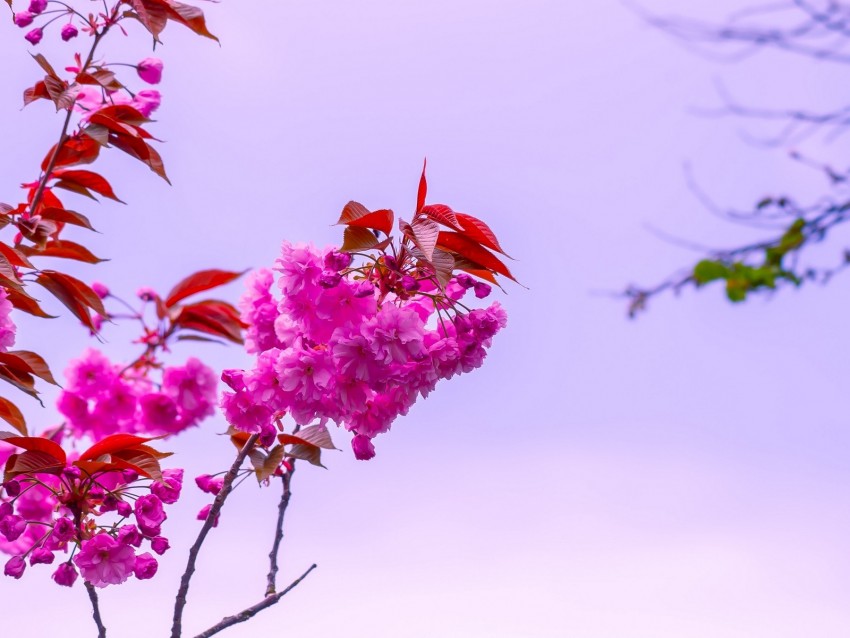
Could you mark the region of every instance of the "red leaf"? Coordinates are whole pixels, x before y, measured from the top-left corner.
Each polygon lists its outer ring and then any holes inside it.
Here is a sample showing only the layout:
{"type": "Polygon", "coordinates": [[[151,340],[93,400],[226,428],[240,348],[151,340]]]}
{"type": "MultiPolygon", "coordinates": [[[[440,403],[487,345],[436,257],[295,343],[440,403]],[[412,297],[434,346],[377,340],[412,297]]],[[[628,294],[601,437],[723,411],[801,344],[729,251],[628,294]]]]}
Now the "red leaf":
{"type": "Polygon", "coordinates": [[[148,0],[128,0],[135,11],[137,18],[153,36],[154,40],[159,41],[159,35],[166,26],[168,17],[165,7],[161,3],[148,0]]]}
{"type": "Polygon", "coordinates": [[[142,437],[124,433],[108,436],[93,445],[80,455],[79,460],[84,461],[94,460],[106,454],[111,454],[123,450],[127,450],[160,437],[142,437]]]}
{"type": "Polygon", "coordinates": [[[194,294],[220,286],[231,282],[243,275],[246,271],[239,272],[211,269],[197,272],[185,278],[175,285],[168,294],[165,301],[165,305],[170,308],[180,301],[194,294]]]}
{"type": "Polygon", "coordinates": [[[44,82],[45,81],[39,81],[32,87],[25,90],[23,95],[24,107],[35,101],[42,99],[50,99],[50,95],[44,82]]]}
{"type": "Polygon", "coordinates": [[[174,319],[173,323],[181,328],[194,330],[223,337],[237,343],[242,344],[242,329],[247,326],[240,320],[238,312],[231,306],[223,302],[211,301],[206,301],[181,307],[178,316],[174,319]]]}
{"type": "Polygon", "coordinates": [[[449,227],[457,231],[463,231],[454,211],[446,205],[442,204],[425,205],[418,213],[423,215],[439,223],[449,227]]]}
{"type": "Polygon", "coordinates": [[[38,393],[35,389],[35,381],[33,375],[18,368],[8,366],[4,364],[0,364],[0,379],[4,380],[28,395],[31,396],[43,404],[40,399],[38,393]]]}
{"type": "Polygon", "coordinates": [[[87,217],[77,212],[60,208],[47,208],[40,211],[40,216],[45,219],[65,224],[71,224],[83,227],[96,232],[87,217]]]}
{"type": "Polygon", "coordinates": [[[103,196],[114,200],[123,203],[114,193],[112,188],[108,181],[100,175],[94,172],[85,170],[59,170],[53,172],[53,176],[59,178],[65,182],[71,182],[79,185],[98,193],[103,196]]]}
{"type": "Polygon", "coordinates": [[[351,201],[344,207],[337,224],[343,224],[352,227],[359,227],[375,229],[380,231],[387,235],[391,233],[393,225],[393,211],[385,209],[371,212],[364,206],[357,202],[351,201]]]}
{"type": "Polygon", "coordinates": [[[153,455],[143,451],[133,449],[131,450],[124,450],[113,453],[112,458],[114,464],[121,466],[123,465],[138,472],[143,476],[159,481],[163,479],[160,465],[156,457],[153,455]]]}
{"type": "Polygon", "coordinates": [[[427,184],[426,175],[427,157],[423,163],[423,168],[418,189],[417,200],[416,213],[419,213],[424,208],[427,194],[427,184]]]}
{"type": "Polygon", "coordinates": [[[174,0],[163,0],[168,6],[168,17],[172,20],[181,23],[197,34],[214,40],[218,42],[218,38],[208,31],[205,21],[203,11],[199,8],[181,3],[174,0]]]}
{"type": "Polygon", "coordinates": [[[28,433],[25,419],[19,408],[13,403],[10,400],[0,397],[0,417],[17,430],[22,436],[26,437],[28,433]]]}
{"type": "Polygon", "coordinates": [[[463,227],[462,234],[490,249],[494,250],[509,257],[509,256],[502,248],[493,232],[486,223],[472,216],[461,213],[455,213],[457,219],[463,227]]]}
{"type": "Polygon", "coordinates": [[[59,77],[55,70],[49,63],[43,55],[39,53],[40,54],[31,54],[34,60],[35,60],[48,76],[59,79],[59,77]]]}
{"type": "MultiPolygon", "coordinates": [[[[59,149],[54,163],[54,167],[58,167],[92,163],[98,157],[100,146],[90,137],[84,134],[78,134],[67,138],[59,149]]],[[[41,165],[42,171],[46,171],[52,157],[56,149],[56,144],[45,157],[41,165]]]]}
{"type": "Polygon", "coordinates": [[[24,254],[18,250],[0,241],[0,252],[13,266],[21,267],[34,268],[34,267],[24,254]]]}
{"type": "Polygon", "coordinates": [[[514,281],[517,281],[504,263],[474,240],[454,232],[440,232],[438,237],[437,246],[459,255],[487,269],[502,275],[514,281]]]}
{"type": "Polygon", "coordinates": [[[4,479],[7,481],[19,475],[29,475],[41,473],[58,474],[65,467],[65,463],[59,461],[49,454],[38,451],[28,451],[20,454],[16,454],[9,458],[5,468],[4,479]]]}
{"type": "Polygon", "coordinates": [[[67,459],[65,451],[55,442],[42,437],[20,437],[0,432],[0,440],[28,451],[37,451],[51,456],[58,462],[64,465],[67,459]]]}

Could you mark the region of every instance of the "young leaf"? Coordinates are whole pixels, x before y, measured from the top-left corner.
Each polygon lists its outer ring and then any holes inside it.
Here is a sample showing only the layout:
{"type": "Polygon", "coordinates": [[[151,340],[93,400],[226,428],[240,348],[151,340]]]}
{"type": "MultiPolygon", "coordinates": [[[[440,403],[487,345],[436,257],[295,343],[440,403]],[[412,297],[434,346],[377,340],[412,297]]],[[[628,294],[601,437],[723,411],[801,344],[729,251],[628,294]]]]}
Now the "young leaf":
{"type": "Polygon", "coordinates": [[[4,364],[0,364],[0,379],[4,380],[28,395],[36,399],[39,403],[43,405],[39,397],[39,393],[35,390],[35,381],[33,376],[28,372],[23,371],[19,368],[10,366],[4,364]]]}
{"type": "Polygon", "coordinates": [[[427,217],[456,231],[462,232],[463,230],[454,211],[449,206],[442,204],[425,205],[418,213],[427,217]]]}
{"type": "MultiPolygon", "coordinates": [[[[54,163],[54,167],[69,166],[79,164],[89,164],[95,161],[99,154],[100,146],[91,138],[84,134],[76,134],[68,138],[64,141],[56,154],[56,158],[54,163]]],[[[41,166],[42,170],[46,171],[52,157],[57,148],[55,144],[45,157],[41,166]]]]}
{"type": "Polygon", "coordinates": [[[85,170],[58,170],[53,172],[53,176],[61,179],[61,182],[76,184],[110,199],[123,203],[115,194],[109,182],[103,177],[97,173],[85,170]]]}
{"type": "Polygon", "coordinates": [[[10,463],[7,463],[4,474],[4,480],[7,481],[17,476],[36,474],[40,473],[57,474],[65,467],[65,463],[58,460],[48,453],[37,451],[27,451],[23,453],[14,455],[9,459],[10,463]]]}
{"type": "Polygon", "coordinates": [[[79,460],[84,461],[91,460],[95,460],[106,454],[111,454],[123,450],[131,449],[161,437],[142,437],[124,433],[108,436],[93,445],[80,455],[79,460]]]}
{"type": "Polygon", "coordinates": [[[218,42],[218,38],[208,31],[203,11],[199,8],[181,3],[174,0],[163,0],[168,8],[168,18],[182,24],[197,34],[214,40],[218,42]]]}
{"type": "Polygon", "coordinates": [[[40,437],[20,437],[9,434],[11,433],[0,432],[0,439],[4,442],[28,451],[37,451],[48,455],[58,462],[64,465],[67,459],[65,451],[55,442],[46,438],[40,437]]]}
{"type": "Polygon", "coordinates": [[[425,158],[418,188],[417,198],[416,213],[421,212],[425,204],[427,193],[427,183],[426,176],[427,158],[425,158]]]}
{"type": "Polygon", "coordinates": [[[403,220],[399,220],[399,227],[403,234],[413,242],[415,246],[419,248],[423,255],[426,261],[430,262],[433,256],[434,250],[437,244],[437,240],[440,233],[439,226],[434,220],[420,218],[416,220],[411,224],[403,220]]]}
{"type": "Polygon", "coordinates": [[[455,213],[456,218],[463,228],[462,234],[482,245],[506,256],[510,257],[501,247],[494,233],[486,223],[470,215],[462,213],[455,213]]]}
{"type": "Polygon", "coordinates": [[[351,201],[344,207],[337,224],[353,227],[357,227],[368,228],[381,231],[387,236],[391,233],[393,225],[394,215],[392,211],[388,209],[383,209],[372,212],[362,205],[357,202],[351,201]]]}
{"type": "Polygon", "coordinates": [[[13,403],[10,400],[0,397],[0,417],[17,430],[22,436],[26,437],[28,433],[25,419],[19,408],[13,403]]]}
{"type": "Polygon", "coordinates": [[[437,246],[451,252],[455,253],[484,268],[505,276],[514,281],[517,281],[504,263],[474,240],[454,232],[440,232],[438,237],[437,246]]]}
{"type": "Polygon", "coordinates": [[[17,350],[15,351],[10,351],[4,354],[15,357],[27,366],[27,372],[31,373],[49,383],[58,386],[58,384],[52,374],[47,363],[41,356],[34,352],[23,350],[17,350]]]}
{"type": "Polygon", "coordinates": [[[107,316],[106,311],[100,299],[88,285],[68,275],[54,271],[46,270],[41,272],[35,281],[48,290],[61,302],[87,327],[94,333],[98,332],[88,311],[89,307],[102,316],[107,316]]]}
{"type": "Polygon", "coordinates": [[[175,285],[165,298],[165,306],[169,308],[172,307],[180,301],[194,294],[220,286],[231,282],[243,275],[247,271],[237,272],[211,269],[200,271],[188,276],[175,285]]]}
{"type": "Polygon", "coordinates": [[[97,257],[86,248],[84,246],[68,240],[55,240],[46,243],[41,249],[24,246],[20,247],[21,252],[31,257],[38,256],[71,259],[92,264],[100,263],[107,260],[97,257]]]}
{"type": "MultiPolygon", "coordinates": [[[[41,218],[65,224],[70,224],[86,228],[96,232],[90,221],[86,216],[74,211],[58,208],[47,208],[40,211],[41,218]]],[[[30,263],[27,267],[33,267],[30,263]]]]}
{"type": "Polygon", "coordinates": [[[374,232],[366,228],[349,226],[345,229],[343,237],[343,243],[340,250],[344,252],[359,252],[372,249],[377,248],[380,243],[374,232]]]}
{"type": "Polygon", "coordinates": [[[18,291],[11,289],[7,289],[7,294],[9,300],[15,308],[36,316],[43,318],[56,318],[56,316],[47,314],[40,306],[37,300],[32,297],[24,291],[18,291]]]}

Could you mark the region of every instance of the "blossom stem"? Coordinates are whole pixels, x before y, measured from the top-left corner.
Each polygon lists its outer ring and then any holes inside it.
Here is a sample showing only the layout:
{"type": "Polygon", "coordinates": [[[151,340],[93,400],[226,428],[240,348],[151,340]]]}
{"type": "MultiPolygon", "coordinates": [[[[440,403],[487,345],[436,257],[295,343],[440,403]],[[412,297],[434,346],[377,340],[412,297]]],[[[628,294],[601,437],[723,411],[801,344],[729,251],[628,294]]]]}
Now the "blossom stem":
{"type": "Polygon", "coordinates": [[[106,638],[106,629],[102,621],[100,614],[98,596],[94,586],[87,581],[84,582],[93,610],[93,618],[98,630],[98,638],[106,638]]]}
{"type": "Polygon", "coordinates": [[[212,528],[222,508],[225,501],[232,490],[232,485],[245,459],[254,446],[259,436],[256,432],[250,436],[238,453],[232,465],[224,478],[222,489],[216,497],[205,520],[196,540],[190,549],[187,565],[182,577],[175,601],[171,638],[180,638],[182,634],[182,618],[187,599],[187,595],[191,579],[196,569],[196,563],[198,555],[207,535],[212,528]]]}
{"type": "Polygon", "coordinates": [[[291,470],[287,471],[283,476],[282,481],[282,493],[278,508],[278,516],[273,545],[269,555],[269,561],[270,569],[267,578],[267,586],[265,594],[267,597],[276,594],[276,580],[279,569],[278,562],[279,549],[284,536],[283,527],[285,514],[291,497],[291,482],[295,464],[293,460],[291,470]]]}
{"type": "Polygon", "coordinates": [[[194,637],[196,638],[209,638],[214,635],[233,625],[247,621],[263,610],[276,604],[288,593],[304,580],[318,565],[313,564],[306,571],[283,590],[270,596],[266,596],[262,601],[235,614],[224,618],[218,623],[205,631],[194,637]]]}

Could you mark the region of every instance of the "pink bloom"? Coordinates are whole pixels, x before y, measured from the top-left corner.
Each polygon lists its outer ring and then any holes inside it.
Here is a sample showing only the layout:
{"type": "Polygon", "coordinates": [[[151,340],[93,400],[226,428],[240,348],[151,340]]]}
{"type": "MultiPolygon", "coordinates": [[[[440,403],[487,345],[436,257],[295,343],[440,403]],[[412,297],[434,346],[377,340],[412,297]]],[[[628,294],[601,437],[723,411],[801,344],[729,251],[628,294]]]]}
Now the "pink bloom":
{"type": "Polygon", "coordinates": [[[195,480],[196,484],[201,491],[211,494],[216,495],[220,492],[223,486],[224,477],[216,477],[206,474],[196,477],[195,480]]]}
{"type": "Polygon", "coordinates": [[[491,286],[485,283],[481,282],[475,282],[474,287],[474,293],[477,298],[482,299],[487,297],[491,292],[491,286]]]}
{"type": "Polygon", "coordinates": [[[165,553],[170,547],[169,542],[167,538],[161,536],[157,536],[151,540],[151,548],[156,554],[161,555],[165,553]]]}
{"type": "Polygon", "coordinates": [[[168,504],[176,503],[180,496],[182,486],[184,471],[181,469],[167,469],[162,472],[162,481],[154,481],[151,485],[151,492],[160,499],[163,503],[168,504]]]}
{"type": "Polygon", "coordinates": [[[62,563],[52,575],[52,579],[59,585],[69,587],[73,586],[78,576],[78,574],[74,566],[70,563],[62,563]]]}
{"type": "Polygon", "coordinates": [[[72,539],[75,535],[75,527],[73,521],[66,517],[60,517],[54,522],[53,529],[53,536],[59,541],[64,542],[72,539]]]}
{"type": "Polygon", "coordinates": [[[131,505],[125,501],[120,501],[116,506],[116,510],[120,516],[126,518],[132,515],[133,509],[131,505]]]}
{"type": "Polygon", "coordinates": [[[418,315],[406,308],[402,309],[390,304],[385,304],[377,315],[369,322],[363,326],[362,333],[370,342],[370,346],[377,359],[386,364],[407,362],[410,358],[416,358],[424,355],[424,325],[418,315]]]}
{"type": "Polygon", "coordinates": [[[26,568],[26,564],[24,560],[21,556],[14,556],[5,564],[4,571],[4,575],[17,579],[21,578],[26,568]]]}
{"type": "Polygon", "coordinates": [[[34,17],[32,13],[28,11],[22,11],[14,14],[13,21],[18,27],[22,28],[30,25],[33,21],[34,17]]]}
{"type": "Polygon", "coordinates": [[[16,327],[10,316],[13,307],[11,303],[8,299],[8,293],[5,288],[0,287],[0,352],[7,352],[15,343],[16,331],[16,327]]]}
{"type": "Polygon", "coordinates": [[[30,556],[30,565],[43,564],[52,564],[55,558],[55,556],[53,552],[43,547],[40,547],[33,550],[30,556]]]}
{"type": "Polygon", "coordinates": [[[170,433],[175,431],[178,421],[178,410],[176,405],[170,397],[160,393],[149,393],[140,397],[139,402],[141,413],[142,425],[145,430],[152,433],[170,433]]]}
{"type": "Polygon", "coordinates": [[[20,516],[16,515],[9,515],[0,520],[0,535],[4,536],[6,540],[12,542],[18,539],[24,532],[26,530],[27,524],[26,520],[20,516]]]}
{"type": "Polygon", "coordinates": [[[43,37],[43,30],[40,28],[35,28],[27,33],[24,37],[29,42],[33,45],[37,45],[41,41],[43,37]]]}
{"type": "Polygon", "coordinates": [[[215,373],[211,369],[195,358],[189,358],[184,366],[169,367],[164,370],[163,377],[162,393],[170,397],[178,408],[180,425],[181,429],[191,426],[214,414],[214,407],[216,400],[217,379],[215,373]]]}
{"type": "MultiPolygon", "coordinates": [[[[213,504],[208,504],[203,507],[197,514],[196,519],[202,521],[206,521],[210,513],[213,504]]],[[[213,527],[217,527],[219,522],[220,514],[217,514],[213,522],[213,527]]]]}
{"type": "Polygon", "coordinates": [[[281,250],[281,256],[275,263],[275,269],[281,273],[279,284],[286,297],[292,297],[306,290],[314,290],[318,288],[318,280],[323,270],[323,264],[321,258],[313,248],[302,245],[293,245],[288,242],[283,242],[281,250]]]}
{"type": "Polygon", "coordinates": [[[34,14],[39,14],[43,12],[46,8],[49,0],[31,0],[29,7],[29,11],[34,14]]]}
{"type": "Polygon", "coordinates": [[[129,577],[133,570],[135,562],[135,553],[132,547],[120,543],[107,533],[102,532],[83,542],[80,551],[75,555],[73,560],[79,569],[84,579],[96,587],[102,588],[112,584],[119,584],[125,582],[129,577]]]}
{"type": "Polygon", "coordinates": [[[104,299],[109,295],[109,291],[108,287],[103,284],[99,282],[93,282],[91,285],[92,290],[96,293],[99,298],[104,299]]]}
{"type": "Polygon", "coordinates": [[[71,23],[67,23],[69,24],[64,25],[60,33],[62,40],[66,42],[78,36],[78,32],[77,28],[71,23]]]}
{"type": "Polygon", "coordinates": [[[149,84],[157,84],[161,81],[163,66],[163,64],[161,60],[157,58],[146,58],[139,63],[136,68],[139,76],[143,81],[149,84]]]}
{"type": "Polygon", "coordinates": [[[119,528],[117,536],[117,541],[122,544],[136,547],[140,547],[143,540],[143,536],[135,525],[129,524],[119,528]]]}
{"type": "Polygon", "coordinates": [[[358,434],[353,438],[351,443],[355,456],[358,460],[369,460],[375,456],[375,449],[370,439],[364,435],[358,434]]]}
{"type": "Polygon", "coordinates": [[[148,494],[137,499],[134,508],[136,518],[139,528],[144,535],[148,537],[158,536],[160,532],[160,526],[166,520],[167,516],[164,511],[160,498],[153,494],[148,494]]]}
{"type": "Polygon", "coordinates": [[[135,560],[133,572],[137,579],[142,580],[146,580],[151,578],[156,574],[158,567],[157,561],[150,553],[146,552],[145,553],[138,555],[135,560]]]}
{"type": "Polygon", "coordinates": [[[131,105],[139,111],[143,116],[148,117],[159,108],[161,101],[161,96],[158,90],[144,89],[136,94],[135,98],[131,101],[131,105]]]}

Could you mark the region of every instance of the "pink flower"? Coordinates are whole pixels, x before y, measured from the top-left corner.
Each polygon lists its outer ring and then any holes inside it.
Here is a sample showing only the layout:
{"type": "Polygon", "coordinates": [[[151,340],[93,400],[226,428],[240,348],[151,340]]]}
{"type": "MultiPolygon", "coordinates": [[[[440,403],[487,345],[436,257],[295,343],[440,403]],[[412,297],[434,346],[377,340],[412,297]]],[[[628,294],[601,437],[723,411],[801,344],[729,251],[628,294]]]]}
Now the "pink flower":
{"type": "Polygon", "coordinates": [[[182,486],[184,471],[181,469],[167,469],[162,472],[162,481],[154,481],[151,485],[151,492],[160,499],[163,503],[168,504],[176,503],[180,496],[182,486]]]}
{"type": "Polygon", "coordinates": [[[133,572],[137,579],[142,580],[146,580],[151,578],[156,574],[158,567],[158,562],[150,553],[146,552],[145,553],[138,555],[135,560],[133,572]]]}
{"type": "Polygon", "coordinates": [[[16,579],[20,579],[26,568],[26,563],[22,556],[14,556],[5,564],[4,571],[5,575],[16,579]]]}
{"type": "Polygon", "coordinates": [[[83,542],[80,550],[72,559],[79,569],[84,579],[96,587],[102,588],[112,584],[119,584],[125,582],[129,577],[133,570],[135,562],[135,553],[132,547],[120,543],[107,533],[102,532],[83,542]]]}
{"type": "Polygon", "coordinates": [[[131,105],[139,111],[143,116],[148,117],[156,110],[158,109],[161,103],[161,96],[158,90],[144,89],[136,94],[135,98],[131,101],[131,105]]]}
{"type": "Polygon", "coordinates": [[[157,555],[162,555],[171,547],[167,538],[161,536],[157,536],[151,540],[151,548],[157,555]]]}
{"type": "Polygon", "coordinates": [[[66,517],[60,517],[54,522],[53,529],[53,535],[58,541],[63,542],[70,540],[74,537],[76,532],[74,524],[72,520],[66,517]]]}
{"type": "Polygon", "coordinates": [[[60,33],[62,40],[66,42],[78,36],[78,32],[77,28],[71,23],[67,23],[69,24],[64,25],[60,33]]]}
{"type": "Polygon", "coordinates": [[[140,547],[143,540],[143,536],[135,525],[129,524],[119,528],[116,540],[122,544],[136,547],[140,547]]]}
{"type": "Polygon", "coordinates": [[[364,435],[358,434],[352,439],[351,443],[355,456],[359,460],[369,460],[375,456],[375,449],[370,439],[364,435]]]}
{"type": "Polygon", "coordinates": [[[217,379],[214,371],[195,358],[189,358],[184,366],[169,367],[164,370],[163,377],[162,393],[170,397],[178,408],[179,416],[179,425],[181,429],[195,425],[205,418],[213,415],[216,399],[217,379]]]}
{"type": "MultiPolygon", "coordinates": [[[[212,508],[212,504],[208,504],[203,507],[197,514],[196,519],[202,521],[206,521],[212,508]]],[[[217,527],[219,522],[220,514],[217,514],[213,522],[213,527],[217,527]]]]}
{"type": "Polygon", "coordinates": [[[70,563],[61,563],[53,574],[52,579],[59,585],[69,587],[73,586],[78,576],[78,574],[74,566],[70,563]]]}
{"type": "Polygon", "coordinates": [[[224,478],[222,477],[216,477],[206,474],[197,476],[195,479],[196,484],[200,490],[206,493],[216,495],[222,490],[224,478]]]}
{"type": "Polygon", "coordinates": [[[140,78],[145,82],[149,84],[157,84],[161,81],[163,66],[163,64],[161,60],[157,58],[146,58],[137,65],[137,72],[140,78]]]}
{"type": "Polygon", "coordinates": [[[136,518],[139,528],[144,535],[148,537],[158,536],[160,532],[160,527],[167,517],[162,506],[162,501],[155,494],[148,494],[137,499],[134,508],[136,518]]]}
{"type": "Polygon", "coordinates": [[[100,299],[106,298],[109,294],[109,290],[107,286],[99,282],[93,282],[91,285],[92,290],[95,292],[100,299]]]}
{"type": "Polygon", "coordinates": [[[6,540],[12,542],[18,539],[24,532],[26,530],[27,524],[26,520],[20,516],[16,515],[9,515],[0,520],[0,535],[4,536],[6,540]]]}
{"type": "Polygon", "coordinates": [[[34,17],[32,13],[28,11],[22,11],[14,14],[13,21],[18,27],[22,28],[30,25],[33,21],[34,17]]]}
{"type": "Polygon", "coordinates": [[[147,432],[168,433],[175,431],[178,422],[178,410],[176,405],[170,397],[160,393],[149,393],[140,397],[139,402],[143,427],[147,432]]]}
{"type": "Polygon", "coordinates": [[[39,14],[43,12],[46,8],[49,0],[31,0],[29,7],[29,11],[34,14],[39,14]]]}
{"type": "Polygon", "coordinates": [[[52,564],[55,558],[55,556],[53,552],[43,547],[40,547],[33,550],[30,556],[30,565],[43,564],[52,564]]]}
{"type": "Polygon", "coordinates": [[[27,33],[24,37],[28,41],[33,45],[37,45],[41,41],[43,37],[43,30],[40,28],[35,28],[27,33]]]}
{"type": "Polygon", "coordinates": [[[13,309],[12,303],[8,300],[8,291],[4,288],[0,287],[0,352],[6,352],[15,345],[16,331],[16,327],[10,316],[13,309]]]}

